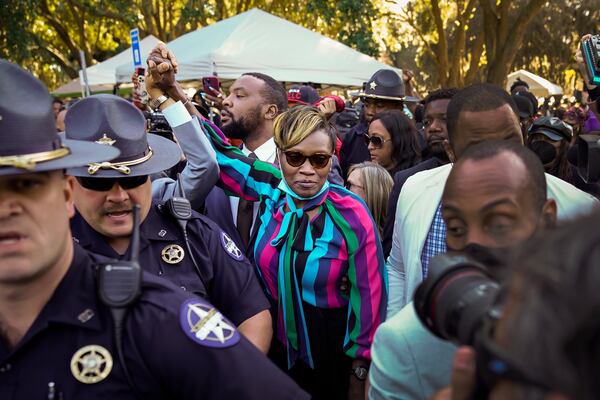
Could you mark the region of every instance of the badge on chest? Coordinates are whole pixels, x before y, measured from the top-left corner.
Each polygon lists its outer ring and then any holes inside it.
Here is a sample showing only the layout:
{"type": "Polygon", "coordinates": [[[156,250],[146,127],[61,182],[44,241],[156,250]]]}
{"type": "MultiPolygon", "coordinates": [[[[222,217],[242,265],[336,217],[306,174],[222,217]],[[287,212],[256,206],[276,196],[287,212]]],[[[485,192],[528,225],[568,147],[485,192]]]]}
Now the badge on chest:
{"type": "Polygon", "coordinates": [[[161,252],[161,257],[163,261],[169,264],[178,264],[184,259],[185,253],[184,249],[180,246],[176,244],[171,244],[164,247],[161,252]]]}
{"type": "Polygon", "coordinates": [[[103,381],[110,373],[113,366],[113,360],[109,351],[104,347],[97,345],[88,345],[79,349],[72,357],[70,365],[73,376],[80,382],[87,384],[93,384],[103,381]]]}

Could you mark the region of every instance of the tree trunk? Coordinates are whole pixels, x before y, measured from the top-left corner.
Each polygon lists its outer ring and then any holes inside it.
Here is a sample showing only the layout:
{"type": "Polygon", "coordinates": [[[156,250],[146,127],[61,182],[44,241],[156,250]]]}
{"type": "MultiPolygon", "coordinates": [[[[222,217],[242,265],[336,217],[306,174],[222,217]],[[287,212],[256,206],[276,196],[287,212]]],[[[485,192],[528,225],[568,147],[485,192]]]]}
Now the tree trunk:
{"type": "MultiPolygon", "coordinates": [[[[502,36],[506,33],[498,26],[496,33],[495,39],[497,46],[493,55],[488,52],[488,67],[486,81],[503,86],[517,53],[521,45],[526,31],[532,21],[539,13],[546,0],[530,0],[526,5],[520,8],[517,18],[508,31],[505,40],[501,41],[502,36]]],[[[490,21],[483,21],[486,26],[490,21]]],[[[509,18],[508,15],[503,18],[509,18]]]]}
{"type": "Polygon", "coordinates": [[[436,53],[438,68],[438,80],[441,87],[447,87],[448,79],[448,49],[445,31],[438,0],[431,0],[432,7],[432,11],[434,18],[437,34],[438,32],[438,44],[436,53]]]}
{"type": "Polygon", "coordinates": [[[465,76],[463,84],[465,85],[469,85],[476,82],[478,79],[479,67],[479,63],[484,50],[485,36],[483,32],[475,37],[470,53],[471,59],[470,58],[469,68],[465,76]]]}

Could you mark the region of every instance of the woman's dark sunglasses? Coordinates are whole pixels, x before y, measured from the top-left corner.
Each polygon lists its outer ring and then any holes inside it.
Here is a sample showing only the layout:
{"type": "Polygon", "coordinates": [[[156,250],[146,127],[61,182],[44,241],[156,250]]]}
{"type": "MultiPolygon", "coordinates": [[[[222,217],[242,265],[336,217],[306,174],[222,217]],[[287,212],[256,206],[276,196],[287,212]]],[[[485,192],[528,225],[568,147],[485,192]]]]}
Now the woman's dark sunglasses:
{"type": "Polygon", "coordinates": [[[315,154],[308,156],[296,151],[284,151],[283,153],[285,157],[288,164],[293,167],[299,167],[303,165],[307,159],[314,168],[321,169],[327,166],[333,154],[315,154]]]}
{"type": "Polygon", "coordinates": [[[118,183],[121,188],[125,190],[132,189],[140,186],[148,180],[148,175],[141,175],[141,176],[118,178],[76,177],[81,186],[89,190],[100,191],[107,191],[111,190],[115,183],[118,183]]]}
{"type": "Polygon", "coordinates": [[[367,146],[371,143],[374,148],[382,148],[385,142],[391,141],[391,139],[387,139],[385,140],[382,138],[378,136],[370,136],[367,134],[365,134],[364,137],[365,142],[367,146]]]}

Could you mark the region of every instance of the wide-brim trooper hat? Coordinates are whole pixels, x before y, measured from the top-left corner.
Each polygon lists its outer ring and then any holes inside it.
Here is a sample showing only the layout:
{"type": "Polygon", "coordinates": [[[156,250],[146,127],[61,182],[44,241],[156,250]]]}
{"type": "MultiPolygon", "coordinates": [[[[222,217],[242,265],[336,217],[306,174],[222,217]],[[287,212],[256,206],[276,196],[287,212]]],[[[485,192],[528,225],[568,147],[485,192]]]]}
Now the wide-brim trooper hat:
{"type": "Polygon", "coordinates": [[[141,111],[128,101],[117,96],[105,94],[100,94],[88,97],[79,101],[68,110],[65,119],[65,132],[67,139],[75,139],[100,144],[106,147],[116,148],[120,150],[120,156],[109,162],[92,163],[85,167],[74,168],[68,169],[67,173],[73,176],[107,178],[132,177],[157,173],[172,167],[181,159],[182,153],[177,144],[158,135],[146,133],[146,121],[141,111]]]}
{"type": "Polygon", "coordinates": [[[389,69],[382,69],[377,71],[366,84],[364,90],[358,96],[362,98],[371,98],[387,100],[400,101],[404,100],[405,94],[405,90],[404,83],[401,76],[396,71],[389,69]]]}
{"type": "Polygon", "coordinates": [[[61,140],[56,130],[51,98],[45,86],[28,72],[15,65],[4,60],[0,60],[0,176],[65,169],[112,159],[119,155],[118,149],[90,143],[68,140],[61,140]]]}

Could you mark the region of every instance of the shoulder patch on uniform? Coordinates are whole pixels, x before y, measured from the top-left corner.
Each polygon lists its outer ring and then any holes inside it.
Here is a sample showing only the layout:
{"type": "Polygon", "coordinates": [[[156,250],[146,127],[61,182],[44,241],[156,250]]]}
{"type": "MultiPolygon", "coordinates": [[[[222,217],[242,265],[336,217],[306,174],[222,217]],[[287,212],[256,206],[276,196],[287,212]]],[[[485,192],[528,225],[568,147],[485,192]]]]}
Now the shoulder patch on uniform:
{"type": "Polygon", "coordinates": [[[240,339],[240,335],[234,324],[227,320],[218,310],[208,303],[196,298],[185,300],[180,309],[180,325],[184,332],[191,340],[204,346],[218,348],[225,348],[230,347],[238,343],[240,339]]]}
{"type": "Polygon", "coordinates": [[[225,232],[221,232],[221,243],[225,251],[235,260],[239,261],[243,260],[244,256],[243,252],[239,249],[235,243],[225,232]]]}

